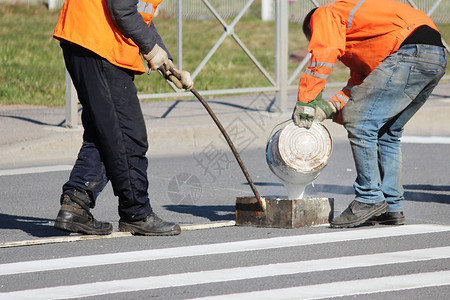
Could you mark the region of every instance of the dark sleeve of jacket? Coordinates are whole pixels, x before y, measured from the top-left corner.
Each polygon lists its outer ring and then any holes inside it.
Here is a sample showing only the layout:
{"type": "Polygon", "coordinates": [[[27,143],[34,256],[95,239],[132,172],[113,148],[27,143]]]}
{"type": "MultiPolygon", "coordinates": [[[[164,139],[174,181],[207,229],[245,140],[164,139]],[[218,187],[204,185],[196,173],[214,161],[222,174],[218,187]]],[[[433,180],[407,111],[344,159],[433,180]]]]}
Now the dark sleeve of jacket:
{"type": "Polygon", "coordinates": [[[105,0],[112,20],[115,25],[126,38],[131,38],[138,46],[141,52],[146,54],[157,44],[167,52],[170,58],[171,58],[170,54],[164,44],[152,21],[150,27],[143,19],[137,9],[138,0],[105,0]]]}

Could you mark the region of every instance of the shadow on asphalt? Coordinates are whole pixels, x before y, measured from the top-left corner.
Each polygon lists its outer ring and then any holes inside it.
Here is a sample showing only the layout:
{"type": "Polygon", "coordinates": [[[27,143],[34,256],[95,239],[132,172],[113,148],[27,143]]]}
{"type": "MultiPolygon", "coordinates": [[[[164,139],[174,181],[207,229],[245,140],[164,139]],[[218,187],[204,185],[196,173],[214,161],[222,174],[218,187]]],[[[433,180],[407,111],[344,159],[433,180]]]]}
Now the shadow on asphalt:
{"type": "Polygon", "coordinates": [[[183,205],[165,205],[163,207],[170,211],[178,213],[193,215],[193,216],[206,218],[212,221],[226,221],[235,220],[235,210],[236,210],[234,205],[215,205],[211,206],[183,205]]]}
{"type": "MultiPolygon", "coordinates": [[[[219,104],[225,106],[232,107],[240,110],[262,112],[260,111],[272,112],[274,109],[275,101],[275,97],[271,98],[269,98],[270,100],[268,104],[268,105],[261,107],[255,108],[241,105],[224,101],[214,100],[208,100],[207,102],[210,104],[219,104]]],[[[163,119],[167,117],[181,102],[195,102],[198,100],[176,100],[172,105],[168,107],[166,111],[159,117],[156,117],[163,119]]],[[[261,95],[265,97],[268,97],[264,93],[260,93],[256,98],[261,97],[261,95]]]]}
{"type": "Polygon", "coordinates": [[[404,195],[406,200],[418,202],[433,202],[437,203],[450,204],[450,186],[445,186],[423,185],[404,185],[404,190],[418,190],[416,191],[405,191],[404,195]],[[446,191],[448,193],[441,193],[446,191]],[[435,193],[439,191],[440,193],[435,193]]]}
{"type": "Polygon", "coordinates": [[[57,124],[54,124],[43,122],[29,118],[17,116],[11,115],[0,115],[0,117],[4,118],[8,118],[15,119],[31,123],[39,125],[50,126],[54,126],[59,127],[63,125],[65,121],[65,120],[57,124]]]}
{"type": "MultiPolygon", "coordinates": [[[[419,185],[404,185],[405,192],[404,193],[404,197],[406,201],[423,202],[430,202],[439,203],[450,204],[450,186],[419,185]],[[448,193],[441,193],[446,192],[448,193]]],[[[323,184],[316,184],[313,189],[310,185],[305,192],[311,191],[325,193],[345,195],[354,195],[354,191],[352,186],[343,186],[323,184]]]]}
{"type": "Polygon", "coordinates": [[[53,225],[54,219],[37,218],[37,217],[22,216],[3,214],[0,213],[0,230],[4,229],[13,230],[21,230],[27,233],[32,236],[37,237],[46,237],[63,236],[67,236],[71,233],[61,231],[54,228],[53,225]]]}
{"type": "MultiPolygon", "coordinates": [[[[55,124],[44,122],[37,120],[21,116],[14,115],[10,115],[0,114],[0,117],[4,118],[8,118],[20,120],[26,122],[32,123],[34,124],[47,126],[62,127],[66,121],[64,118],[60,123],[55,124]]],[[[81,112],[82,108],[80,107],[77,112],[81,112]]]]}
{"type": "MultiPolygon", "coordinates": [[[[423,202],[432,202],[437,203],[450,204],[450,186],[440,185],[427,185],[429,184],[419,185],[405,185],[403,186],[405,190],[404,195],[406,201],[423,202]]],[[[354,196],[354,190],[352,186],[343,186],[328,184],[315,184],[313,188],[311,184],[305,189],[305,194],[325,193],[330,194],[330,198],[334,194],[354,196]]],[[[263,182],[255,182],[255,185],[260,186],[280,186],[281,184],[277,183],[263,182]]],[[[244,183],[244,185],[248,185],[248,183],[244,183]]]]}

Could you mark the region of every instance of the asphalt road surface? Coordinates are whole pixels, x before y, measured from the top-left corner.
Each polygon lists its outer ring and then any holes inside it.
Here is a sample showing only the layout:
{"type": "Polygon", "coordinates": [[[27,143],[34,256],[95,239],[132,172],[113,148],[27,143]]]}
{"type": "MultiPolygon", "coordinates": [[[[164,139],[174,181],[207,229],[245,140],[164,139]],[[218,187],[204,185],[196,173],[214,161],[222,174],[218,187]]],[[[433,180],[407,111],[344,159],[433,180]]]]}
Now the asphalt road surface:
{"type": "MultiPolygon", "coordinates": [[[[0,170],[0,299],[61,299],[76,298],[99,299],[190,299],[194,298],[221,299],[324,299],[333,297],[367,299],[447,299],[450,292],[450,197],[449,170],[450,162],[448,141],[411,140],[403,145],[406,226],[364,226],[352,229],[332,229],[326,226],[295,229],[256,228],[232,226],[236,197],[253,195],[230,151],[213,143],[200,152],[179,156],[151,156],[149,169],[151,202],[154,209],[163,219],[179,222],[186,230],[200,224],[206,229],[184,231],[178,237],[136,237],[115,233],[107,240],[97,237],[87,240],[67,242],[77,236],[55,230],[52,225],[58,211],[61,187],[69,175],[72,162],[59,163],[49,166],[32,166],[28,168],[0,170]]],[[[356,174],[347,141],[336,140],[330,162],[313,185],[307,188],[306,197],[334,197],[336,215],[343,210],[353,198],[352,184],[356,174]]],[[[286,191],[266,165],[263,148],[241,150],[242,157],[262,196],[285,196],[286,191]]],[[[116,201],[109,184],[99,198],[93,213],[100,220],[112,222],[116,230],[118,221],[116,201]]]]}

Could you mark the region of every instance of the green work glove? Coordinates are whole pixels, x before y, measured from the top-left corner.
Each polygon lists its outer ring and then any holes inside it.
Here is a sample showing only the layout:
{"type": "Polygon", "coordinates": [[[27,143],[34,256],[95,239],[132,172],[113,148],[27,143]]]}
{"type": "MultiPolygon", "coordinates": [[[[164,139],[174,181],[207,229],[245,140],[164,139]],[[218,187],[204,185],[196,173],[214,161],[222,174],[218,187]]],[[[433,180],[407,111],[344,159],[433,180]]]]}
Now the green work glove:
{"type": "Polygon", "coordinates": [[[334,110],[328,102],[322,99],[322,91],[314,100],[308,103],[304,103],[298,101],[294,109],[292,116],[293,121],[295,125],[309,129],[312,125],[313,121],[316,120],[320,122],[327,118],[331,118],[334,114],[334,110]]]}
{"type": "Polygon", "coordinates": [[[341,106],[340,102],[334,101],[333,102],[329,101],[328,102],[322,99],[321,99],[317,101],[317,102],[315,114],[315,120],[319,122],[321,122],[326,119],[330,119],[333,118],[334,114],[340,110],[340,106],[341,106]]]}

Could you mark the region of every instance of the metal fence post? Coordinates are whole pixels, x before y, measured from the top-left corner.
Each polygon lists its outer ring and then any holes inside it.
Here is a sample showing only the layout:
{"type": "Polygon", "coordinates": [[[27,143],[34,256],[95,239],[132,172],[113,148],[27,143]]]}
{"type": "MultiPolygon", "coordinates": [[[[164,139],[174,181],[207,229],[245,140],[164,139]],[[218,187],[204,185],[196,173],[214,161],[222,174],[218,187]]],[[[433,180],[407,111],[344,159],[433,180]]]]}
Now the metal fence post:
{"type": "Polygon", "coordinates": [[[276,0],[276,34],[276,62],[275,67],[276,77],[276,81],[278,89],[275,98],[275,106],[283,113],[287,111],[287,103],[288,81],[288,24],[289,20],[288,15],[288,3],[284,0],[276,0]]]}
{"type": "Polygon", "coordinates": [[[56,8],[58,4],[57,1],[58,0],[48,0],[48,9],[52,9],[56,8]]]}
{"type": "Polygon", "coordinates": [[[65,114],[66,120],[64,126],[68,128],[74,128],[78,127],[78,112],[77,105],[78,101],[77,97],[77,93],[72,82],[70,75],[66,68],[65,75],[65,92],[66,90],[65,99],[66,105],[65,110],[65,114]]]}
{"type": "Polygon", "coordinates": [[[273,1],[275,0],[262,0],[261,7],[261,17],[263,21],[270,21],[274,19],[273,14],[273,1]]]}
{"type": "Polygon", "coordinates": [[[177,3],[177,66],[180,71],[182,68],[182,46],[183,42],[182,35],[182,21],[183,23],[182,16],[182,0],[178,0],[177,3]]]}

